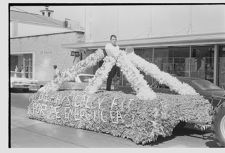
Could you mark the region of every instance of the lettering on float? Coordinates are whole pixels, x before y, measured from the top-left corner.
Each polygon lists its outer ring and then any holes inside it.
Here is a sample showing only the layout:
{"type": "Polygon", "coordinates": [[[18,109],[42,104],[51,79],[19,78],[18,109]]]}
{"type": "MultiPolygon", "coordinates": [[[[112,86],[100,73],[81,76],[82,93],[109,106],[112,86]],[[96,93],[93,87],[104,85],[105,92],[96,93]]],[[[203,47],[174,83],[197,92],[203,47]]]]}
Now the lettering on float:
{"type": "MultiPolygon", "coordinates": [[[[87,95],[73,95],[65,96],[62,98],[58,95],[55,96],[57,97],[49,97],[46,95],[39,95],[39,97],[36,97],[32,102],[32,108],[31,112],[34,114],[39,115],[46,117],[52,116],[53,113],[55,119],[59,119],[63,118],[66,120],[74,120],[76,121],[83,120],[107,122],[111,122],[115,124],[122,123],[124,122],[124,118],[128,116],[128,115],[124,110],[124,105],[126,101],[128,110],[129,113],[130,109],[131,102],[135,99],[128,99],[124,98],[122,101],[121,98],[114,97],[114,99],[110,98],[111,102],[111,104],[108,109],[102,106],[110,101],[107,97],[99,98],[95,104],[94,106],[93,104],[93,100],[87,95]],[[51,103],[50,102],[57,105],[58,106],[49,106],[48,103],[51,103]],[[64,102],[59,106],[58,104],[60,103],[60,98],[64,102]]],[[[133,123],[134,116],[131,117],[133,123]]]]}

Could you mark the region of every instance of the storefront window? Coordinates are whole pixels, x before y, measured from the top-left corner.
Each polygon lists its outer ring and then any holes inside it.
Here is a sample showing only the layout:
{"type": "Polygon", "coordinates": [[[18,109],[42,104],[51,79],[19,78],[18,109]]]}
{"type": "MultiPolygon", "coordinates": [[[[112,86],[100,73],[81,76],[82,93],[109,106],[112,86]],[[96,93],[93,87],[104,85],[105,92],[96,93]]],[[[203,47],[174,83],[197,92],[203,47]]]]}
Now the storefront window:
{"type": "Polygon", "coordinates": [[[190,61],[190,71],[191,77],[195,77],[204,79],[213,82],[213,78],[214,60],[214,47],[212,46],[192,46],[192,50],[191,54],[192,54],[190,61]]]}
{"type": "Polygon", "coordinates": [[[219,45],[219,58],[218,62],[219,74],[219,79],[218,83],[219,81],[219,86],[225,89],[225,45],[221,45],[220,47],[219,45]]]}
{"type": "Polygon", "coordinates": [[[189,47],[170,47],[169,50],[169,62],[170,68],[168,72],[174,74],[178,76],[189,76],[189,61],[190,51],[189,47]]]}
{"type": "MultiPolygon", "coordinates": [[[[152,59],[153,52],[153,48],[135,48],[134,50],[135,54],[136,54],[143,58],[147,61],[149,62],[153,62],[153,57],[152,59]]],[[[152,84],[153,80],[151,76],[149,75],[145,75],[145,73],[141,71],[140,73],[144,75],[144,79],[150,84],[152,84]]]]}
{"type": "MultiPolygon", "coordinates": [[[[149,62],[151,62],[155,64],[159,67],[160,70],[167,72],[171,74],[174,74],[178,76],[189,76],[190,64],[189,62],[190,58],[189,59],[190,53],[190,48],[185,46],[186,47],[173,47],[155,48],[153,52],[153,48],[136,48],[134,49],[135,53],[149,62]]],[[[154,80],[150,75],[146,75],[142,72],[140,72],[144,75],[144,79],[151,85],[154,81],[154,80]]],[[[119,84],[125,86],[129,85],[129,83],[123,75],[121,78],[121,84],[119,84]]]]}
{"type": "MultiPolygon", "coordinates": [[[[151,62],[157,65],[161,71],[164,71],[177,76],[181,76],[201,78],[209,81],[213,83],[214,75],[214,44],[209,46],[189,46],[175,47],[175,46],[159,48],[134,48],[135,53],[149,62],[151,62]]],[[[225,87],[225,45],[219,47],[219,85],[225,87]]],[[[123,74],[120,71],[120,84],[118,85],[124,86],[128,86],[130,85],[123,74]]],[[[150,85],[155,81],[152,77],[141,72],[144,76],[144,78],[150,85]]]]}
{"type": "MultiPolygon", "coordinates": [[[[147,48],[134,48],[134,50],[135,54],[136,54],[141,57],[145,59],[146,61],[151,62],[152,62],[152,58],[153,50],[152,48],[145,47],[147,48]]],[[[121,75],[120,80],[120,85],[125,86],[130,86],[130,84],[127,80],[125,76],[120,72],[121,73],[120,77],[121,75]]],[[[145,75],[145,73],[141,71],[140,73],[143,75],[144,75],[144,79],[149,83],[151,84],[152,80],[152,77],[149,75],[145,75]]]]}
{"type": "MultiPolygon", "coordinates": [[[[153,58],[152,57],[153,53],[153,49],[152,48],[144,47],[142,48],[134,48],[134,50],[135,54],[136,54],[141,57],[145,59],[145,60],[149,62],[153,62],[153,58]]],[[[121,71],[120,73],[120,79],[119,83],[120,81],[119,85],[124,86],[130,86],[130,84],[127,80],[126,78],[122,73],[121,71]]],[[[139,72],[144,75],[144,78],[150,85],[152,81],[152,77],[149,75],[145,75],[144,72],[139,72]]]]}
{"type": "Polygon", "coordinates": [[[153,50],[152,48],[135,48],[134,50],[135,54],[139,55],[141,57],[150,62],[152,62],[152,58],[153,50]]]}
{"type": "Polygon", "coordinates": [[[33,69],[32,62],[32,54],[17,54],[13,55],[10,55],[10,69],[11,77],[27,78],[31,78],[33,77],[32,74],[32,70],[33,72],[32,67],[33,69]]]}
{"type": "Polygon", "coordinates": [[[169,47],[167,48],[156,48],[155,51],[154,62],[160,69],[160,70],[179,76],[189,76],[189,47],[169,47]]]}
{"type": "Polygon", "coordinates": [[[154,53],[154,59],[153,63],[154,63],[158,66],[160,70],[162,70],[166,72],[170,72],[172,67],[172,65],[168,63],[170,63],[169,54],[169,48],[155,48],[154,53]]]}

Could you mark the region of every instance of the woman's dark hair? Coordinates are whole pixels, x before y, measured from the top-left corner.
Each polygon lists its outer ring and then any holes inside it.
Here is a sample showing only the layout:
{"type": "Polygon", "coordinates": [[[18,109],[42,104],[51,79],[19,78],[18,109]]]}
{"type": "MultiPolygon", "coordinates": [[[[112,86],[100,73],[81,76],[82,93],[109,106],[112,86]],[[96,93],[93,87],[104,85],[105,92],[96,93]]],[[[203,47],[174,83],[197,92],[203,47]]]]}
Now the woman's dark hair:
{"type": "Polygon", "coordinates": [[[116,38],[117,38],[116,35],[111,35],[110,37],[110,41],[113,37],[116,38]]]}

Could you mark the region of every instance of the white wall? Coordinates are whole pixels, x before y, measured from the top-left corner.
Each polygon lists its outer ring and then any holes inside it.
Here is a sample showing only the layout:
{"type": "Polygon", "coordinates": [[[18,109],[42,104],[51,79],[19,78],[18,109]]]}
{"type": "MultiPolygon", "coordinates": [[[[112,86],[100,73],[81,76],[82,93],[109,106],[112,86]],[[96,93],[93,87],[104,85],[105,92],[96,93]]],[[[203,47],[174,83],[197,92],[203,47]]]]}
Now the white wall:
{"type": "Polygon", "coordinates": [[[9,35],[13,37],[17,36],[16,37],[26,36],[37,35],[53,33],[64,32],[71,31],[71,30],[64,28],[59,28],[51,27],[47,26],[37,25],[22,23],[18,23],[17,28],[17,34],[16,35],[12,35],[16,33],[14,32],[16,29],[12,27],[14,26],[13,25],[11,22],[10,25],[11,35],[9,35]]]}
{"type": "Polygon", "coordinates": [[[70,49],[66,49],[62,47],[62,44],[69,43],[73,43],[77,42],[84,41],[84,34],[82,33],[73,32],[71,33],[57,34],[53,35],[49,35],[30,37],[18,38],[10,39],[10,54],[17,54],[32,53],[33,55],[33,79],[35,79],[41,81],[48,81],[52,79],[54,74],[53,65],[58,65],[59,70],[65,70],[66,68],[70,68],[73,64],[73,58],[75,57],[70,56],[70,49]]]}
{"type": "Polygon", "coordinates": [[[192,33],[204,33],[209,32],[207,33],[220,32],[225,32],[225,5],[221,5],[220,7],[219,5],[217,6],[204,7],[198,6],[194,6],[192,10],[193,14],[192,16],[193,24],[192,33]]]}
{"type": "Polygon", "coordinates": [[[188,34],[189,30],[190,16],[190,6],[180,6],[176,5],[178,6],[153,6],[152,9],[152,21],[151,28],[152,26],[151,36],[154,37],[168,36],[179,35],[183,35],[188,34]]]}
{"type": "Polygon", "coordinates": [[[10,37],[13,37],[18,35],[18,23],[14,21],[10,21],[10,37]]]}
{"type": "Polygon", "coordinates": [[[91,42],[104,41],[109,40],[109,36],[112,34],[116,34],[119,40],[130,39],[134,39],[154,37],[195,34],[214,33],[225,32],[225,6],[223,5],[158,5],[160,6],[155,5],[151,6],[102,6],[90,7],[86,9],[86,41],[91,42]]]}

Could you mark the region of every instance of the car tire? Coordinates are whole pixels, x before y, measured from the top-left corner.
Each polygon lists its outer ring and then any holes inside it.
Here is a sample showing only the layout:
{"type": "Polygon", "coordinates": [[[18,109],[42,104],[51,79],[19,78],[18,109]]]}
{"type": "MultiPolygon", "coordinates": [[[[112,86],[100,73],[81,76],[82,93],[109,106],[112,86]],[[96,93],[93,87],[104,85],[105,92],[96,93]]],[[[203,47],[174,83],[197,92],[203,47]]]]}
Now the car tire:
{"type": "Polygon", "coordinates": [[[213,122],[212,127],[214,134],[214,138],[217,143],[220,147],[225,147],[225,102],[223,102],[220,106],[216,107],[214,113],[213,118],[213,122]]]}

